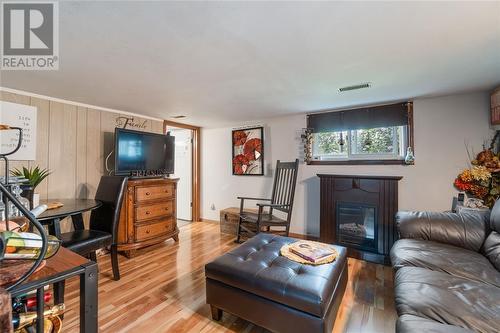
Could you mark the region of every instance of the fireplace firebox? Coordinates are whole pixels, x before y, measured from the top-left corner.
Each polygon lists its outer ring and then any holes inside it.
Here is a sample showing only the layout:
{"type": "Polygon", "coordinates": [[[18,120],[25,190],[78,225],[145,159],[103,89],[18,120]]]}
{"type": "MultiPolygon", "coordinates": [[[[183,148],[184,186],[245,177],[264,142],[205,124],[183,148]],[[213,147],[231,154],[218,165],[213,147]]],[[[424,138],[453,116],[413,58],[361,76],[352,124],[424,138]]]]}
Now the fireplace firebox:
{"type": "Polygon", "coordinates": [[[394,218],[398,208],[398,181],[403,177],[373,176],[356,176],[319,174],[321,187],[320,212],[320,238],[322,242],[338,244],[348,248],[348,255],[369,261],[389,264],[389,253],[396,236],[394,218]]]}
{"type": "Polygon", "coordinates": [[[338,242],[344,244],[348,244],[352,247],[370,251],[376,251],[378,242],[376,224],[377,226],[377,207],[374,205],[370,205],[359,203],[346,202],[338,201],[336,204],[336,215],[338,242]]]}

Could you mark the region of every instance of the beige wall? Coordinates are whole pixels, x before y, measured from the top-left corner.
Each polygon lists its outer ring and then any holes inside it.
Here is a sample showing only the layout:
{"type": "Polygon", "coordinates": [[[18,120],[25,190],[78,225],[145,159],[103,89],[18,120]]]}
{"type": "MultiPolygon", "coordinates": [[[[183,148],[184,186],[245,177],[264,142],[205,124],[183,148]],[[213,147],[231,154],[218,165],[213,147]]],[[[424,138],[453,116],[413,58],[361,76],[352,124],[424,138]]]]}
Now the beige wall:
{"type": "Polygon", "coordinates": [[[38,165],[43,168],[49,168],[52,172],[48,179],[37,187],[36,192],[41,193],[41,199],[56,198],[93,198],[101,175],[105,172],[104,160],[107,155],[114,148],[113,133],[115,127],[123,127],[124,119],[119,117],[134,118],[134,124],[141,125],[126,128],[162,133],[163,122],[119,113],[103,111],[93,109],[4,91],[0,91],[0,100],[16,103],[37,106],[37,152],[36,161],[11,161],[11,167],[29,166],[38,165]]]}
{"type": "MultiPolygon", "coordinates": [[[[452,184],[458,172],[467,166],[468,160],[465,143],[476,153],[480,151],[484,141],[489,140],[492,134],[489,123],[489,93],[471,93],[436,98],[418,99],[414,101],[415,145],[416,162],[414,166],[381,165],[367,166],[314,166],[300,164],[291,229],[295,233],[319,235],[319,180],[316,173],[325,173],[373,175],[390,175],[403,176],[399,189],[399,208],[407,210],[432,210],[441,211],[450,209],[453,196],[457,193],[452,184]]],[[[268,119],[261,122],[265,127],[265,153],[266,175],[261,177],[231,176],[231,128],[202,129],[202,187],[201,192],[202,218],[219,220],[219,209],[239,205],[237,195],[257,197],[270,195],[274,165],[277,159],[290,160],[301,157],[302,145],[300,139],[301,129],[306,126],[305,114],[268,119]]]]}
{"type": "MultiPolygon", "coordinates": [[[[477,153],[485,141],[490,139],[492,133],[489,124],[489,94],[483,92],[414,100],[416,166],[312,166],[300,165],[298,183],[292,225],[292,232],[314,234],[319,234],[319,181],[315,173],[402,175],[403,179],[400,184],[399,199],[401,209],[412,209],[445,210],[450,208],[452,197],[457,194],[452,184],[457,173],[467,165],[468,159],[464,142],[477,153]]],[[[33,162],[13,162],[11,166],[38,165],[51,169],[54,173],[36,189],[45,198],[93,197],[100,177],[104,172],[104,159],[112,148],[112,135],[120,113],[108,112],[17,94],[0,91],[0,100],[36,106],[38,110],[37,147],[37,160],[33,162]]],[[[305,115],[294,115],[285,117],[267,119],[261,122],[265,125],[265,153],[266,175],[262,177],[231,176],[231,128],[202,129],[202,186],[201,190],[202,218],[218,220],[218,210],[237,205],[236,195],[264,196],[270,193],[275,159],[292,160],[301,156],[300,132],[305,125],[305,115]]],[[[136,117],[135,123],[144,123],[147,130],[162,133],[162,122],[136,117]]]]}

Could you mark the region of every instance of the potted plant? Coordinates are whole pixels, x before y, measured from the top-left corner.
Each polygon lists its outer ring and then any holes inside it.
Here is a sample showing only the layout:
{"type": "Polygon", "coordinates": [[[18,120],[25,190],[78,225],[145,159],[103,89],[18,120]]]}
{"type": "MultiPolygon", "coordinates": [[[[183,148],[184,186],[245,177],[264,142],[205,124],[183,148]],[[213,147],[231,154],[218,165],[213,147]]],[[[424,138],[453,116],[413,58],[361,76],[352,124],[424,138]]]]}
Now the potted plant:
{"type": "Polygon", "coordinates": [[[35,193],[35,189],[44,179],[48,177],[51,173],[48,169],[42,169],[41,170],[39,166],[27,168],[23,166],[22,170],[16,168],[11,171],[11,175],[28,179],[29,182],[21,187],[23,191],[22,196],[26,197],[29,201],[32,209],[39,205],[39,194],[35,193]]]}
{"type": "Polygon", "coordinates": [[[500,150],[496,142],[500,136],[500,131],[497,131],[491,142],[489,147],[483,147],[483,150],[470,162],[471,167],[462,171],[457,177],[454,182],[454,186],[459,190],[464,192],[469,196],[481,200],[487,207],[492,208],[496,201],[500,196],[500,150]]]}

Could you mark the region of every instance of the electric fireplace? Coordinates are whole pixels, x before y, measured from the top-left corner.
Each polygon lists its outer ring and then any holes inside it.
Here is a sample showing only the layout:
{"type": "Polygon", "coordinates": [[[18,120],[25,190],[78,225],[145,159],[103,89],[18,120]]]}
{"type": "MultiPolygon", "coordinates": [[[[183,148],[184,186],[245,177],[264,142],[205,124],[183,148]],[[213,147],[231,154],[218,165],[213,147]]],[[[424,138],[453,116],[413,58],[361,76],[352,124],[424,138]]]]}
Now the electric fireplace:
{"type": "Polygon", "coordinates": [[[358,258],[380,263],[389,263],[389,252],[397,234],[395,228],[394,218],[398,208],[398,182],[402,177],[374,176],[355,176],[319,174],[321,187],[320,212],[320,241],[348,247],[348,255],[358,258]]]}

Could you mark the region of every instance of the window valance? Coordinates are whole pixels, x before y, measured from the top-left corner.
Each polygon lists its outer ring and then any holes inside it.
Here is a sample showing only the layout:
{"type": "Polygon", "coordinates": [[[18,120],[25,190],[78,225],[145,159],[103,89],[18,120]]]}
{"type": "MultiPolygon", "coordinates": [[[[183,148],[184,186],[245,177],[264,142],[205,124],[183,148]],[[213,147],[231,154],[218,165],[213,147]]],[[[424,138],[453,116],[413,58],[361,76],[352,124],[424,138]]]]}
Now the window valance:
{"type": "Polygon", "coordinates": [[[348,110],[326,112],[309,114],[307,117],[307,127],[311,129],[313,133],[330,132],[375,128],[384,127],[401,126],[408,125],[409,114],[408,111],[408,102],[400,103],[387,105],[361,108],[348,110]]]}

